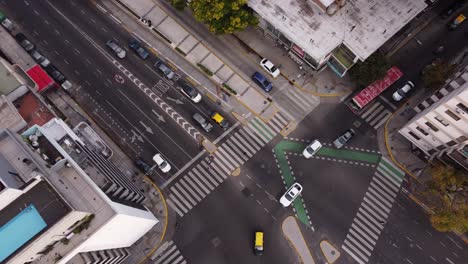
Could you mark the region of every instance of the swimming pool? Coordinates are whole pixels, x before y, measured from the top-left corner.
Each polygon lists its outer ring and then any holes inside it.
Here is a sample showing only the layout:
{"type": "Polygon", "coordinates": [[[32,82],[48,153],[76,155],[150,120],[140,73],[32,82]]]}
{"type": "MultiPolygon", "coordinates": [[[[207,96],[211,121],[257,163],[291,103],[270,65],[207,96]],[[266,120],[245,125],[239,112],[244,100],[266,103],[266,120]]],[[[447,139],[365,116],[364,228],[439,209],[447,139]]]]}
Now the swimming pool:
{"type": "Polygon", "coordinates": [[[4,225],[0,227],[0,262],[7,258],[19,248],[26,243],[33,237],[46,227],[47,225],[37,210],[34,205],[29,205],[17,215],[4,225]]]}

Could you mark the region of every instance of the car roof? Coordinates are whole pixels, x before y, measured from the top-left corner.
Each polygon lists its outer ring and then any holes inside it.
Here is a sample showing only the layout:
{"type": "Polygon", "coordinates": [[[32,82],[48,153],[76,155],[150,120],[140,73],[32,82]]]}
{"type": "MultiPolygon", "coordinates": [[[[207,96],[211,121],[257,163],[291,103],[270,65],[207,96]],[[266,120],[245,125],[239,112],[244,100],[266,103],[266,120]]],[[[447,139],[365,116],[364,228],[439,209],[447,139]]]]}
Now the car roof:
{"type": "Polygon", "coordinates": [[[262,246],[263,244],[263,237],[264,233],[262,232],[256,232],[255,235],[255,245],[258,246],[262,246]]]}
{"type": "Polygon", "coordinates": [[[275,65],[270,61],[268,59],[264,64],[266,67],[271,68],[275,65]]]}
{"type": "Polygon", "coordinates": [[[212,114],[211,117],[218,122],[222,122],[220,121],[224,120],[224,117],[220,114],[217,112],[216,112],[212,114]]]}
{"type": "Polygon", "coordinates": [[[261,74],[262,73],[256,72],[254,73],[254,77],[258,80],[262,82],[267,79],[261,74]]]}

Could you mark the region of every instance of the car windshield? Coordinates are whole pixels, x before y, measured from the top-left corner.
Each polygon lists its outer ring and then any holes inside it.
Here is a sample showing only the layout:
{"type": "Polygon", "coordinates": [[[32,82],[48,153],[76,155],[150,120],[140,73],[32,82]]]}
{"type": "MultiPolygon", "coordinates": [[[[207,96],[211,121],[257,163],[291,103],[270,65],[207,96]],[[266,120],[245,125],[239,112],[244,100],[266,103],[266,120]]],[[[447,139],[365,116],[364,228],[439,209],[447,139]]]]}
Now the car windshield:
{"type": "Polygon", "coordinates": [[[404,97],[402,96],[405,96],[406,93],[402,90],[398,90],[397,92],[400,96],[404,97]]]}
{"type": "Polygon", "coordinates": [[[291,192],[289,192],[285,194],[285,198],[290,201],[294,200],[293,199],[293,196],[290,195],[291,192]]]}
{"type": "Polygon", "coordinates": [[[311,153],[315,152],[314,151],[311,146],[308,146],[306,149],[307,152],[311,153]]]}
{"type": "Polygon", "coordinates": [[[273,65],[271,68],[271,72],[273,72],[277,71],[277,67],[273,65]]]}
{"type": "Polygon", "coordinates": [[[162,168],[166,167],[167,166],[167,162],[165,161],[163,161],[160,166],[162,168]]]}

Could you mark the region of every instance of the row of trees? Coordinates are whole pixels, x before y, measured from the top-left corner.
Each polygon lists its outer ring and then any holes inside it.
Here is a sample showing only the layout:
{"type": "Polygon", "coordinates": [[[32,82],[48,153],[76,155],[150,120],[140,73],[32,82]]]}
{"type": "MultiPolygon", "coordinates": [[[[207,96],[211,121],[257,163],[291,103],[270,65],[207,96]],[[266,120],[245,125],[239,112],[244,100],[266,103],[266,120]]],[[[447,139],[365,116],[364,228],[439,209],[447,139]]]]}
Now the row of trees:
{"type": "MultiPolygon", "coordinates": [[[[210,31],[216,34],[231,34],[237,31],[241,31],[250,25],[258,25],[258,19],[246,5],[248,0],[192,0],[189,4],[189,6],[192,10],[196,20],[207,25],[210,31]]],[[[186,4],[186,0],[172,0],[172,4],[178,9],[181,10],[185,8],[186,4]]]]}

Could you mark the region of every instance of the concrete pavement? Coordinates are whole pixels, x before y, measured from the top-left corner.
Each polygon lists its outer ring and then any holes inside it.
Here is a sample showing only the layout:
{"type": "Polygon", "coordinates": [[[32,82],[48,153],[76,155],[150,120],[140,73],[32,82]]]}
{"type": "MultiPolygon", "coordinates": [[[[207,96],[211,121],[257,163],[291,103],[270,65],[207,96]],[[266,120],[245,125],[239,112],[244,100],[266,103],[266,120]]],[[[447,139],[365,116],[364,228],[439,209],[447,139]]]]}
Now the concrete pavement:
{"type": "Polygon", "coordinates": [[[297,222],[295,218],[290,216],[283,221],[282,228],[284,235],[292,245],[301,259],[303,264],[315,264],[314,259],[305,241],[301,231],[297,222]]]}

